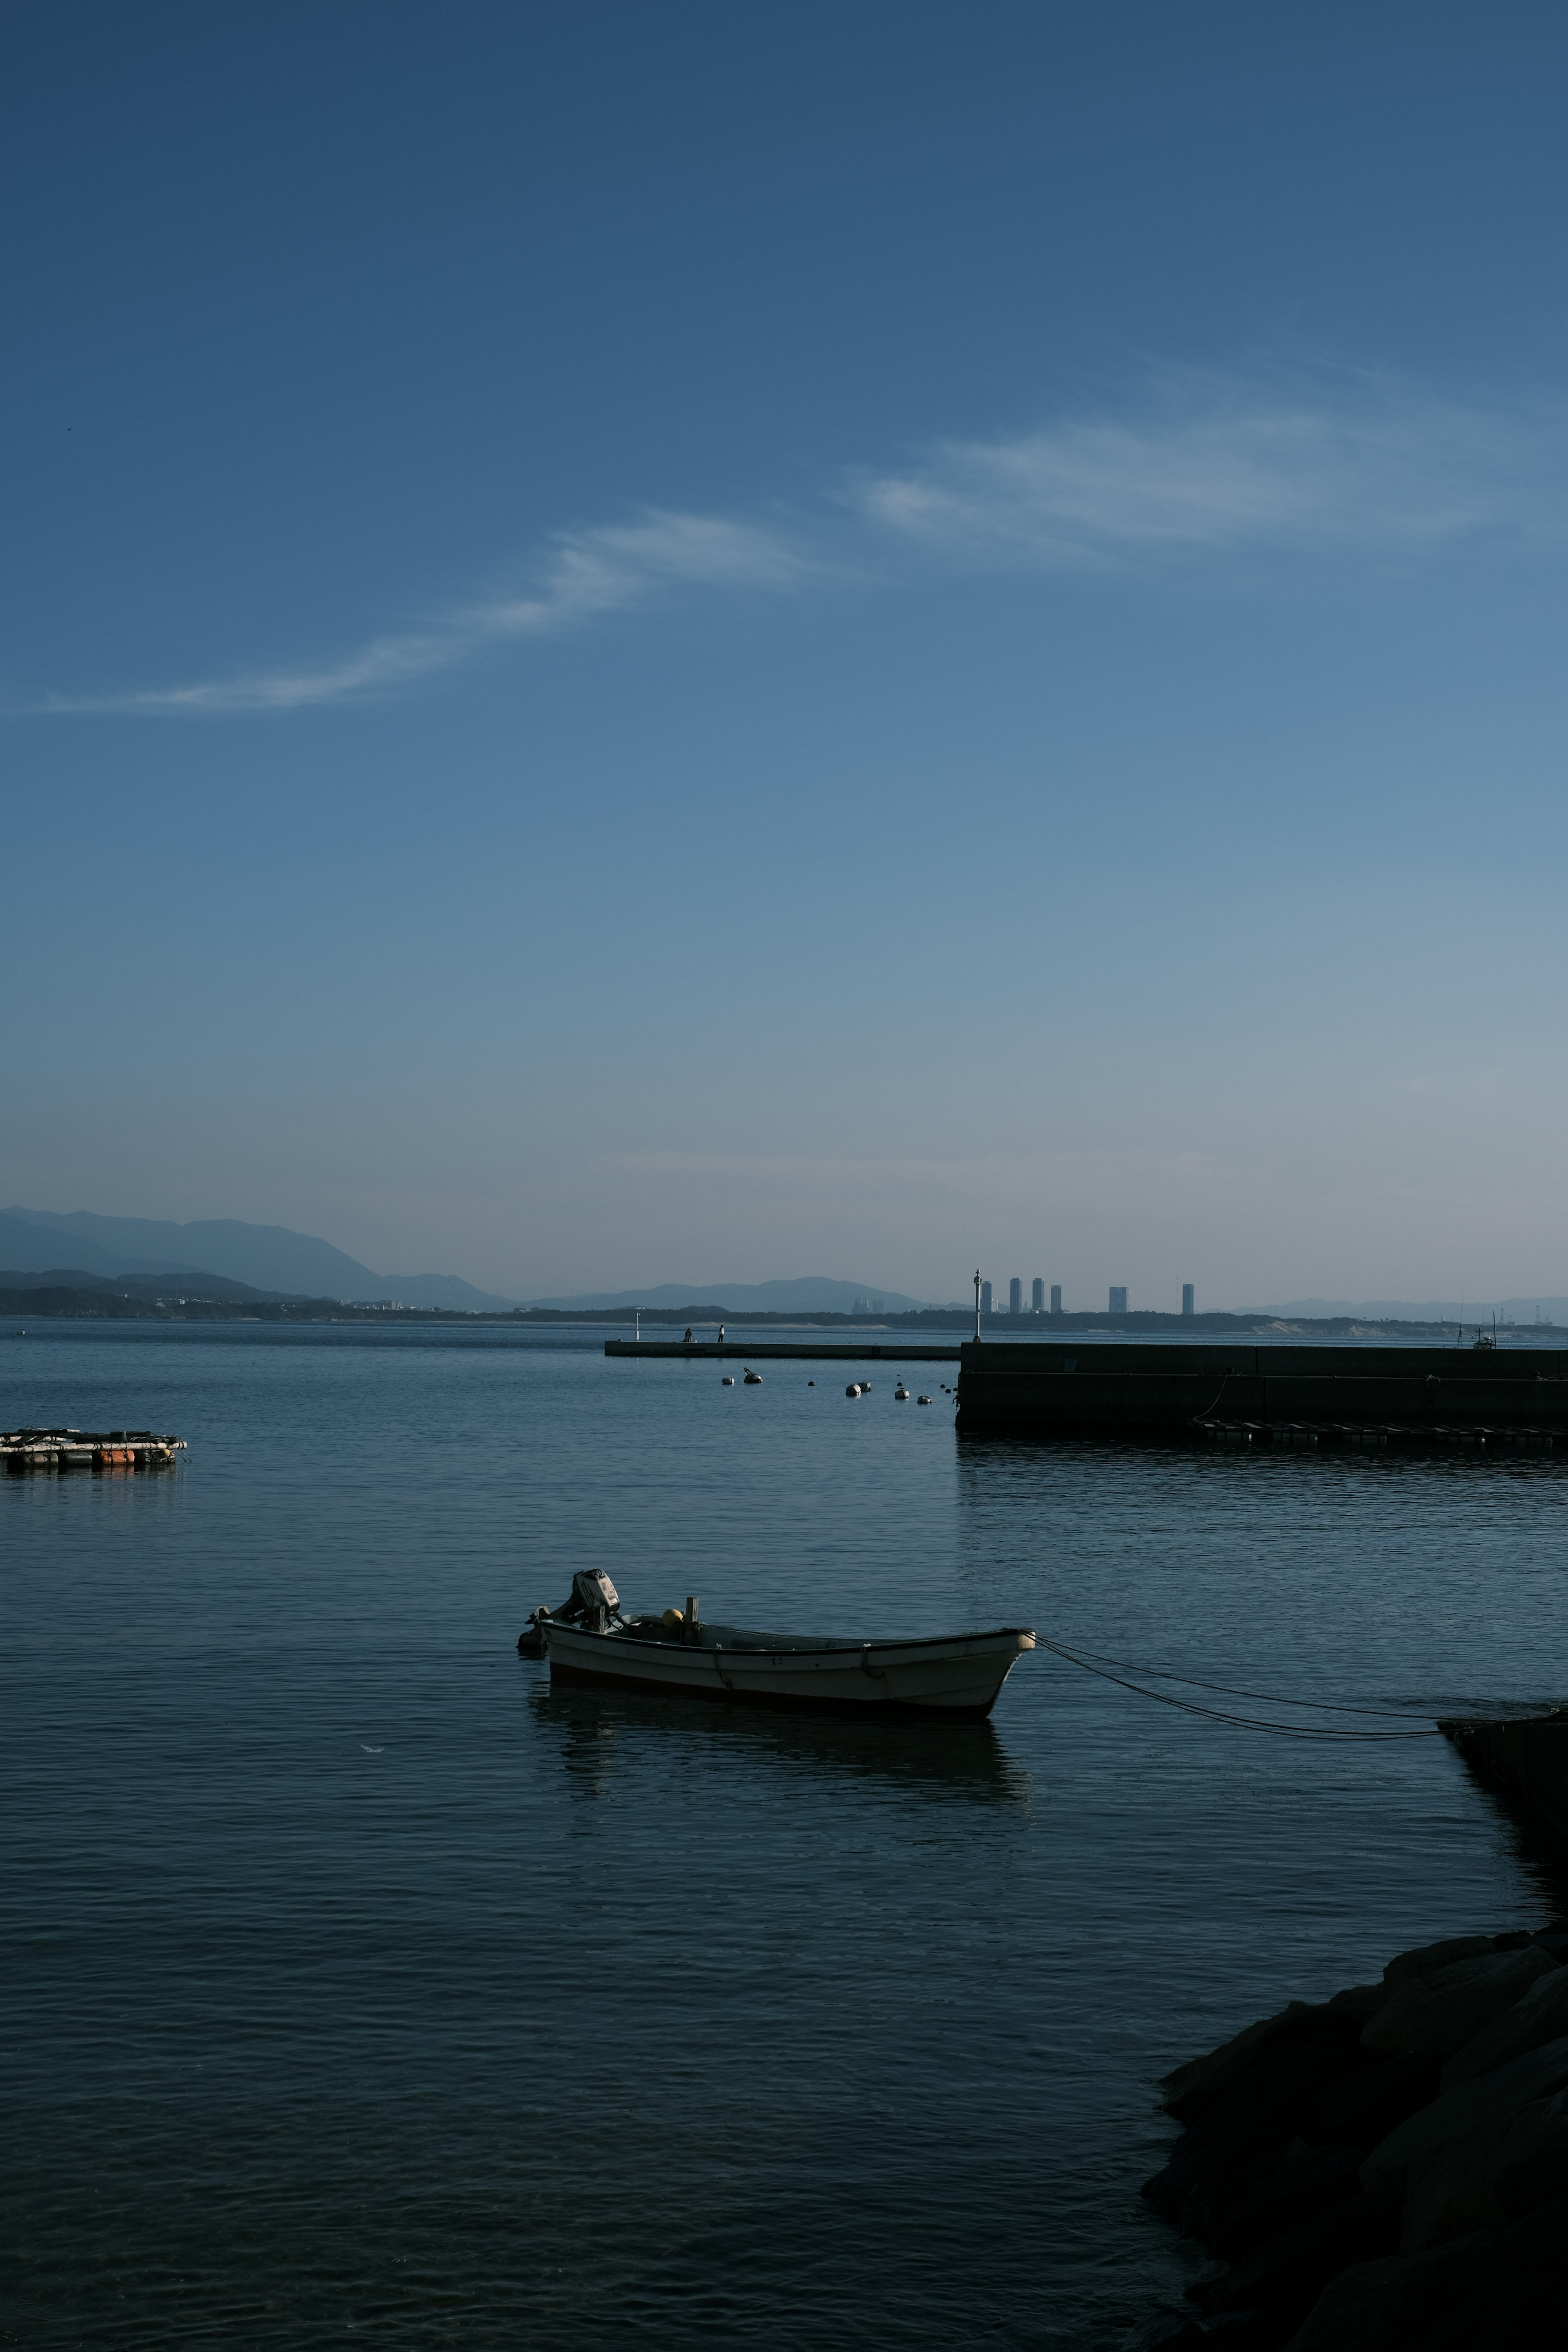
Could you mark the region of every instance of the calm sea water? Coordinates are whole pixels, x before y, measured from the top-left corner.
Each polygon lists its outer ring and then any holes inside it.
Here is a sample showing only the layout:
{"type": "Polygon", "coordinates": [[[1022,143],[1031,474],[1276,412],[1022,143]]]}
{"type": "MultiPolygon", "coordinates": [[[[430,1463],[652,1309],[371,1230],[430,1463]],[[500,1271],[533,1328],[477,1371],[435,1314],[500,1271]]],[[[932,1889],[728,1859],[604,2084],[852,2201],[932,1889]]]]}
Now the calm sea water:
{"type": "Polygon", "coordinates": [[[716,1363],[606,1362],[597,1337],[37,1325],[0,1338],[0,1422],[173,1428],[190,1441],[177,1474],[0,1479],[4,1661],[4,2341],[54,2346],[679,2347],[1117,2347],[1192,2265],[1135,2195],[1168,2138],[1152,2089],[1159,2074],[1265,2010],[1365,1977],[1405,1943],[1534,1922],[1567,1903],[1550,1869],[1439,1741],[1322,1748],[1254,1736],[1156,1707],[1037,1654],[1020,1661],[987,1727],[876,1729],[552,1691],[513,1645],[528,1611],[595,1562],[640,1606],[699,1596],[710,1616],[851,1634],[1026,1622],[1102,1652],[1284,1691],[1434,1708],[1563,1695],[1568,1470],[1554,1463],[957,1446],[948,1403],[896,1405],[889,1368],[852,1404],[838,1367],[775,1362],[760,1389],[721,1388],[716,1363]]]}

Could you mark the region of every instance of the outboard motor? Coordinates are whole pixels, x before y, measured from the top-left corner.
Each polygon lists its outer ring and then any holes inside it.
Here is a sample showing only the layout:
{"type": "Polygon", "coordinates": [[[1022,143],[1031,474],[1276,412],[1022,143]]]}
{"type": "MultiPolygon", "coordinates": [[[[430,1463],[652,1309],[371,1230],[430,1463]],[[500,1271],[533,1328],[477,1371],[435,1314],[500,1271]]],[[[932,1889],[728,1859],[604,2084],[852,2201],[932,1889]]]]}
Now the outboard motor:
{"type": "Polygon", "coordinates": [[[618,1621],[620,1616],[618,1593],[608,1575],[602,1571],[580,1571],[574,1574],[571,1598],[555,1614],[567,1622],[584,1621],[586,1630],[602,1633],[607,1631],[612,1621],[618,1621]]]}

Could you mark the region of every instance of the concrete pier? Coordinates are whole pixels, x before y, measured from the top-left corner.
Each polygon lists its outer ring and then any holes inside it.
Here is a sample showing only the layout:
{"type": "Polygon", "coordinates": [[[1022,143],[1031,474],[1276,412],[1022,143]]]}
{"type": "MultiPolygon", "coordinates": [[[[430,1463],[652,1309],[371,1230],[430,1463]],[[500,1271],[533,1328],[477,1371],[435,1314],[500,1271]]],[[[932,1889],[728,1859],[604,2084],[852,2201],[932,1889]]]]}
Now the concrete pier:
{"type": "Polygon", "coordinates": [[[960,1361],[961,1349],[957,1346],[929,1345],[900,1340],[843,1344],[723,1341],[629,1341],[613,1339],[604,1344],[606,1357],[669,1358],[728,1358],[759,1361],[765,1359],[835,1361],[960,1361]]]}
{"type": "Polygon", "coordinates": [[[1560,1842],[1568,1842],[1568,1707],[1557,1707],[1538,1716],[1444,1722],[1441,1727],[1477,1777],[1531,1815],[1560,1842]]]}
{"type": "Polygon", "coordinates": [[[961,1349],[957,1425],[961,1434],[1044,1439],[1078,1433],[1183,1435],[1247,1443],[1444,1443],[1552,1447],[1568,1445],[1568,1351],[1519,1349],[1097,1344],[1065,1340],[1047,1344],[966,1342],[961,1349]]]}

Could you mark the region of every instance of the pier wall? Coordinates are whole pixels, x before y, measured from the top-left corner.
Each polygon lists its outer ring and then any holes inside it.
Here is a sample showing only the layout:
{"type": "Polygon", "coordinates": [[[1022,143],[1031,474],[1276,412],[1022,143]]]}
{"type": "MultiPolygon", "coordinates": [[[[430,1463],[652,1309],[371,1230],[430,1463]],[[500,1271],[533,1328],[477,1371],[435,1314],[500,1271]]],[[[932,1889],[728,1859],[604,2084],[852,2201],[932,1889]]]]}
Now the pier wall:
{"type": "Polygon", "coordinates": [[[1537,1717],[1446,1722],[1441,1727],[1479,1780],[1497,1790],[1544,1826],[1560,1842],[1568,1841],[1568,1708],[1559,1707],[1537,1717]]]}
{"type": "Polygon", "coordinates": [[[1568,1441],[1568,1350],[1398,1347],[1097,1344],[1067,1340],[1045,1344],[967,1342],[959,1352],[958,1426],[961,1434],[1044,1438],[1078,1432],[1132,1434],[1250,1431],[1259,1435],[1331,1433],[1439,1440],[1483,1433],[1568,1441]]]}
{"type": "Polygon", "coordinates": [[[939,1345],[899,1340],[846,1344],[806,1341],[798,1343],[759,1342],[753,1339],[717,1341],[658,1341],[614,1339],[605,1342],[605,1356],[624,1358],[700,1359],[721,1358],[747,1360],[786,1359],[816,1361],[959,1361],[961,1350],[957,1345],[939,1345]]]}

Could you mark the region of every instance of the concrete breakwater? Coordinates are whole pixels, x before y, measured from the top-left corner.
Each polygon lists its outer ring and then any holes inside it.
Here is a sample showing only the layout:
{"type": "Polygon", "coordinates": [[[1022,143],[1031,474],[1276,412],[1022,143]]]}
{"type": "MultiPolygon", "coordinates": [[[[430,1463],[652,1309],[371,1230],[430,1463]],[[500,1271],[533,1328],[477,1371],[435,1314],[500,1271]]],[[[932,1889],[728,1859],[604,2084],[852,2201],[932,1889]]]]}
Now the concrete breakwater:
{"type": "Polygon", "coordinates": [[[1568,1445],[1568,1351],[1528,1349],[1086,1343],[969,1343],[960,1349],[957,1425],[960,1435],[1041,1439],[1077,1433],[1184,1436],[1245,1443],[1473,1444],[1545,1450],[1568,1445]]]}
{"type": "Polygon", "coordinates": [[[611,1339],[605,1343],[605,1357],[693,1359],[726,1358],[795,1360],[816,1361],[959,1361],[960,1347],[902,1341],[846,1344],[806,1342],[794,1343],[759,1342],[753,1339],[716,1341],[659,1341],[611,1339]]]}
{"type": "Polygon", "coordinates": [[[1442,1727],[1476,1776],[1562,1841],[1568,1840],[1568,1708],[1557,1707],[1545,1714],[1489,1720],[1445,1722],[1442,1727]]]}
{"type": "Polygon", "coordinates": [[[1217,2259],[1187,2294],[1194,2314],[1157,2324],[1141,2338],[1145,2347],[1291,2352],[1474,2352],[1474,2347],[1568,2340],[1568,1920],[1537,1931],[1449,1939],[1397,1955],[1377,1982],[1352,1987],[1317,2004],[1296,2001],[1164,2079],[1164,2105],[1184,2127],[1166,2166],[1142,2190],[1153,2209],[1217,2259]]]}

